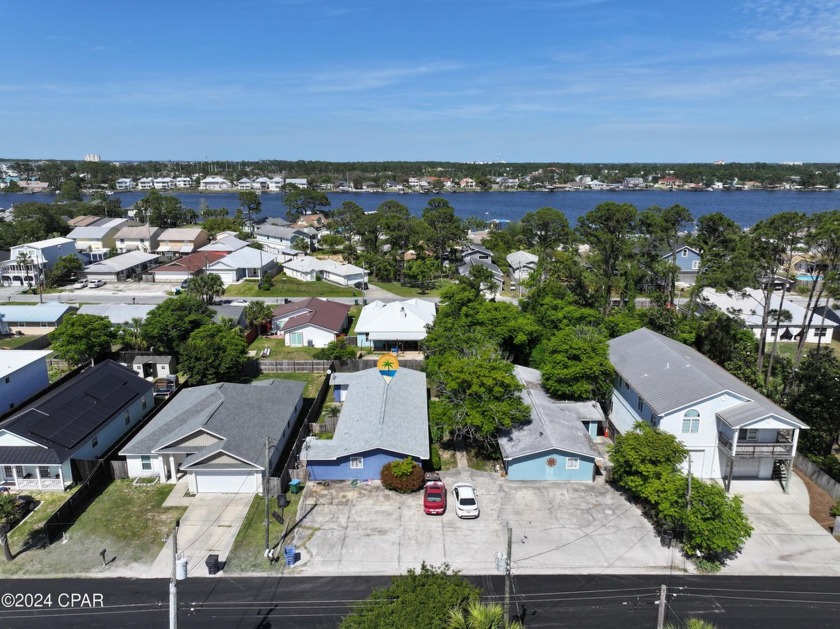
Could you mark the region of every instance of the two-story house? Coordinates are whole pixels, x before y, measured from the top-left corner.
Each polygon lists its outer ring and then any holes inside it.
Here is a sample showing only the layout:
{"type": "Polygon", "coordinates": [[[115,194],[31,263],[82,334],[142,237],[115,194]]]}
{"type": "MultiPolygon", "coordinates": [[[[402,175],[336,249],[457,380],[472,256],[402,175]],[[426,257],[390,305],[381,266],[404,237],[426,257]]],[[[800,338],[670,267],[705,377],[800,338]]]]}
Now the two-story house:
{"type": "Polygon", "coordinates": [[[158,237],[158,246],[155,252],[168,259],[193,253],[203,246],[209,244],[209,235],[207,231],[198,227],[182,227],[180,228],[171,228],[163,230],[158,237]]]}
{"type": "Polygon", "coordinates": [[[129,221],[123,218],[102,218],[86,225],[74,228],[67,237],[74,240],[77,251],[89,262],[95,262],[103,260],[108,257],[110,250],[116,249],[116,235],[129,221]]]}
{"type": "Polygon", "coordinates": [[[642,421],[676,436],[690,452],[683,468],[700,479],[723,479],[728,490],[732,478],[770,479],[776,475],[784,478],[787,489],[800,431],[809,427],[804,423],[692,348],[648,329],[643,328],[609,341],[609,356],[615,371],[610,419],[611,430],[622,433],[631,429],[636,422],[642,421]]]}
{"type": "Polygon", "coordinates": [[[0,263],[0,277],[4,286],[18,286],[37,285],[45,272],[53,267],[59,258],[70,255],[78,256],[75,242],[68,238],[58,237],[19,245],[11,247],[9,259],[0,263]]]}
{"type": "Polygon", "coordinates": [[[126,226],[121,228],[115,235],[116,248],[118,253],[125,253],[131,251],[137,251],[148,252],[156,250],[158,246],[158,238],[163,230],[158,227],[153,227],[146,225],[140,226],[126,226]]]}
{"type": "Polygon", "coordinates": [[[669,263],[673,262],[679,268],[677,281],[688,285],[695,285],[700,268],[701,262],[701,253],[685,244],[676,249],[675,258],[671,253],[667,253],[661,256],[661,259],[669,263]]]}

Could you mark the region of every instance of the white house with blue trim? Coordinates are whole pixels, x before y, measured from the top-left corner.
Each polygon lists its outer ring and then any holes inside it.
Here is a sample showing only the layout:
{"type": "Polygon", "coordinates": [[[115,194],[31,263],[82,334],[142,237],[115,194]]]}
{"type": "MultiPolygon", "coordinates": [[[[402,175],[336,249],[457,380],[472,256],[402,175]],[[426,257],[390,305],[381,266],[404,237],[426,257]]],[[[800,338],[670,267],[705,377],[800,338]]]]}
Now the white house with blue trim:
{"type": "Polygon", "coordinates": [[[727,490],[733,478],[763,480],[779,477],[789,481],[800,430],[809,428],[804,423],[692,348],[648,329],[643,328],[609,341],[610,360],[615,370],[610,423],[614,431],[625,433],[639,420],[676,436],[688,450],[690,456],[683,465],[684,470],[699,478],[724,480],[727,490]]]}
{"type": "Polygon", "coordinates": [[[301,456],[306,462],[309,479],[314,481],[329,480],[379,480],[382,467],[389,462],[411,458],[419,464],[430,457],[430,446],[426,376],[423,372],[400,367],[388,383],[376,368],[352,373],[334,373],[331,377],[335,401],[342,405],[334,434],[331,439],[307,438],[301,456]]]}
{"type": "Polygon", "coordinates": [[[602,456],[592,439],[607,420],[598,404],[594,401],[574,402],[553,400],[541,387],[539,370],[516,366],[513,371],[524,387],[521,394],[523,402],[531,408],[531,420],[503,433],[498,439],[508,479],[513,480],[540,480],[593,481],[596,473],[596,460],[602,456]]]}

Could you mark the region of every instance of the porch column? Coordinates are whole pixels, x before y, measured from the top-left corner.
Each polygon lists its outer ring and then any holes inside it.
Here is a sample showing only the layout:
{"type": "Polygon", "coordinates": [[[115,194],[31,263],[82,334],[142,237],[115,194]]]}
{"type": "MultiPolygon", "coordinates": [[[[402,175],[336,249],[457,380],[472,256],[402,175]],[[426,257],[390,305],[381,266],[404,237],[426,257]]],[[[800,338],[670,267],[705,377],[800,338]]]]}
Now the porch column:
{"type": "Polygon", "coordinates": [[[12,465],[12,468],[14,484],[16,489],[19,489],[18,483],[17,470],[17,466],[12,465]]]}
{"type": "Polygon", "coordinates": [[[790,479],[792,472],[792,467],[793,459],[788,459],[785,464],[787,468],[787,472],[786,474],[784,487],[784,491],[787,495],[789,489],[790,479]]]}
{"type": "Polygon", "coordinates": [[[42,484],[42,480],[40,472],[40,468],[39,466],[35,466],[36,476],[38,483],[38,487],[39,489],[43,489],[42,484]]]}
{"type": "Polygon", "coordinates": [[[177,467],[174,455],[170,455],[169,459],[171,476],[170,483],[177,483],[177,467]]]}
{"type": "Polygon", "coordinates": [[[63,470],[62,466],[58,466],[59,478],[61,484],[61,488],[63,491],[65,487],[63,475],[63,470]]]}
{"type": "Polygon", "coordinates": [[[734,457],[729,457],[729,468],[727,476],[726,490],[728,494],[730,490],[734,467],[734,457]]]}
{"type": "Polygon", "coordinates": [[[166,457],[163,455],[161,455],[158,460],[159,466],[159,479],[162,484],[167,482],[166,474],[167,466],[166,457]]]}

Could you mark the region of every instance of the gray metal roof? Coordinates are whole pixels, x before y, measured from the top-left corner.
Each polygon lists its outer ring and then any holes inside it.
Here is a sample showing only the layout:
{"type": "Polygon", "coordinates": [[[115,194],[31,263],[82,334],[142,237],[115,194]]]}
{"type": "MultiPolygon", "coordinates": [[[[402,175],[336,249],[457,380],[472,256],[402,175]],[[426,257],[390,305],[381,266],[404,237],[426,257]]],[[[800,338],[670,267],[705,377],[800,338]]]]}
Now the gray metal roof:
{"type": "Polygon", "coordinates": [[[352,373],[334,373],[330,382],[334,385],[348,385],[346,397],[343,403],[333,439],[308,438],[306,460],[334,460],[341,457],[378,449],[382,449],[424,459],[429,459],[429,436],[426,379],[424,372],[403,368],[398,369],[390,383],[386,383],[382,376],[376,368],[352,373]]]}
{"type": "Polygon", "coordinates": [[[101,316],[108,318],[112,324],[119,325],[127,325],[135,318],[145,319],[150,311],[156,307],[153,305],[145,304],[87,304],[80,307],[79,314],[85,314],[101,316]]]}
{"type": "Polygon", "coordinates": [[[559,401],[552,398],[541,388],[539,370],[518,366],[514,366],[514,373],[525,387],[521,393],[522,400],[531,408],[531,421],[504,432],[499,436],[499,443],[503,458],[507,460],[548,450],[555,449],[593,458],[601,456],[584,426],[582,421],[596,421],[605,422],[605,416],[595,401],[579,402],[559,401]]]}
{"type": "Polygon", "coordinates": [[[217,451],[225,451],[262,469],[264,465],[266,436],[274,443],[281,439],[282,430],[293,414],[297,402],[301,399],[305,383],[285,380],[270,380],[255,384],[220,383],[185,389],[169,401],[168,405],[119,453],[125,455],[152,454],[198,431],[204,431],[220,437],[221,441],[209,446],[193,447],[194,454],[188,461],[195,462],[217,451]]]}
{"type": "Polygon", "coordinates": [[[736,396],[732,408],[718,412],[718,416],[726,422],[730,416],[739,426],[772,413],[807,429],[807,426],[785,410],[769,400],[699,352],[679,342],[645,328],[634,331],[609,341],[610,360],[617,373],[640,395],[648,406],[658,415],[663,415],[713,397],[728,393],[736,396]],[[754,402],[750,406],[744,402],[754,402]]]}

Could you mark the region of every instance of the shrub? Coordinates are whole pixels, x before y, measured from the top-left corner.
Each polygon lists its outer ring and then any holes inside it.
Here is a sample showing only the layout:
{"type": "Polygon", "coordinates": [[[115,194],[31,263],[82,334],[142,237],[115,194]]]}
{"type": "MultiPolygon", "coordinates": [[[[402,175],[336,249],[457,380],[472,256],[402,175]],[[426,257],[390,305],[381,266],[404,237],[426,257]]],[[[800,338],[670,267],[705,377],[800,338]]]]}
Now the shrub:
{"type": "Polygon", "coordinates": [[[834,517],[840,517],[840,499],[838,499],[835,503],[829,510],[830,515],[834,517]]]}
{"type": "Polygon", "coordinates": [[[840,482],[840,459],[832,455],[824,456],[810,454],[806,454],[807,458],[819,467],[826,474],[836,481],[840,482]]]}
{"type": "Polygon", "coordinates": [[[424,474],[422,468],[411,459],[407,458],[401,461],[393,461],[384,465],[381,471],[381,482],[387,489],[401,493],[410,493],[419,490],[424,485],[424,474]]]}
{"type": "Polygon", "coordinates": [[[436,445],[432,445],[431,450],[431,455],[430,459],[433,470],[441,470],[441,457],[439,449],[436,445]]]}

